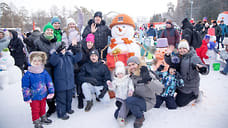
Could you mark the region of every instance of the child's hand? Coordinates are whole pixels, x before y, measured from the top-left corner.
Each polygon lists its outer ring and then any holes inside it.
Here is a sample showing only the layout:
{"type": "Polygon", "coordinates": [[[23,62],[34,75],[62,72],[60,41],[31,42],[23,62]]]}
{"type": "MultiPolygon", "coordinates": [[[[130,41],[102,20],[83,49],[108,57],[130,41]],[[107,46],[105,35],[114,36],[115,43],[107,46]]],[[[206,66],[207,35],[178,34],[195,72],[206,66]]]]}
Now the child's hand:
{"type": "Polygon", "coordinates": [[[28,102],[27,100],[26,103],[32,103],[32,102],[31,98],[28,102]]]}
{"type": "Polygon", "coordinates": [[[109,88],[112,88],[112,82],[109,80],[106,82],[109,88]]]}
{"type": "Polygon", "coordinates": [[[128,91],[128,96],[131,97],[129,96],[133,96],[133,91],[131,90],[128,91]]]}
{"type": "Polygon", "coordinates": [[[54,94],[48,94],[47,97],[47,99],[52,99],[54,96],[54,94]]]}
{"type": "Polygon", "coordinates": [[[77,45],[77,39],[75,37],[72,41],[72,46],[73,46],[77,45]]]}

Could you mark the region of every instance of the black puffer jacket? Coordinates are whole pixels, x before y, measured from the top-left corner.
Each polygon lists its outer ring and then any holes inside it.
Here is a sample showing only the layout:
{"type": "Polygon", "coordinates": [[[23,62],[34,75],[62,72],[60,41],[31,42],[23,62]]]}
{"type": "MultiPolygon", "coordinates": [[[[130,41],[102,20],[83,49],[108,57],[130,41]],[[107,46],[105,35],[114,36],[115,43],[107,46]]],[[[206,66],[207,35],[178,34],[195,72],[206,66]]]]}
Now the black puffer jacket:
{"type": "Polygon", "coordinates": [[[29,54],[31,51],[34,51],[35,47],[34,43],[37,38],[38,40],[41,34],[41,32],[37,30],[36,30],[32,32],[31,36],[29,36],[29,37],[24,39],[24,43],[26,44],[29,54]]]}
{"type": "Polygon", "coordinates": [[[181,29],[182,27],[182,39],[184,39],[188,41],[190,46],[193,46],[191,45],[192,39],[193,29],[193,25],[191,24],[187,18],[185,18],[182,22],[183,27],[182,25],[181,29]]]}

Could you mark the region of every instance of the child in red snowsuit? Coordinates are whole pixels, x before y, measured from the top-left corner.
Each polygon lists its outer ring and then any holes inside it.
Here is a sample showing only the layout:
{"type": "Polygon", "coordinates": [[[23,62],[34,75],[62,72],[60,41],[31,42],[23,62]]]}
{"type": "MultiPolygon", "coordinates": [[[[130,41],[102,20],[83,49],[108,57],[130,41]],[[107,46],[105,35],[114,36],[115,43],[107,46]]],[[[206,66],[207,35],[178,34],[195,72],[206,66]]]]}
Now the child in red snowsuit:
{"type": "Polygon", "coordinates": [[[208,50],[207,43],[208,45],[209,39],[210,37],[206,35],[204,39],[203,41],[202,39],[202,44],[200,48],[196,48],[196,52],[199,57],[200,57],[201,61],[205,64],[204,60],[203,61],[203,57],[205,59],[208,59],[208,56],[206,54],[208,50]]]}

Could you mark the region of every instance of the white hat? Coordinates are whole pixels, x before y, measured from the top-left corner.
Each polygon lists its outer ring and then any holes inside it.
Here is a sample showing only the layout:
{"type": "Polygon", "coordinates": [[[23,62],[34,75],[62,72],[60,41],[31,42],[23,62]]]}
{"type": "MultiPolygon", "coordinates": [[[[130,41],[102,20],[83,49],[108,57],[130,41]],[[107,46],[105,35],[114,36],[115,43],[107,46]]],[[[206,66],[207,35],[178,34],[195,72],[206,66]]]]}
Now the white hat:
{"type": "Polygon", "coordinates": [[[121,61],[117,61],[115,64],[115,74],[120,73],[124,74],[125,76],[126,72],[125,67],[123,62],[121,61]]]}
{"type": "Polygon", "coordinates": [[[179,42],[178,49],[183,48],[187,48],[185,49],[190,50],[189,45],[187,41],[188,40],[182,40],[179,42]]]}
{"type": "Polygon", "coordinates": [[[72,23],[76,24],[75,20],[72,18],[68,18],[67,21],[67,25],[71,23],[72,23]]]}

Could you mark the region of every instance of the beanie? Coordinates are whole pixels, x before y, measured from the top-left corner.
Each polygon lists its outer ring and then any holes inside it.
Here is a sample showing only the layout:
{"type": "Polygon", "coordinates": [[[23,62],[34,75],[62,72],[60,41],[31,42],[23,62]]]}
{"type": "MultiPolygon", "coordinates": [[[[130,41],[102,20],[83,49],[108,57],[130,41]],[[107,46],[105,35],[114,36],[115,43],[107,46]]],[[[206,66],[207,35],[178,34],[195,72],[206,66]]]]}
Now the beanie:
{"type": "Polygon", "coordinates": [[[99,58],[99,52],[95,49],[91,51],[90,51],[89,55],[91,56],[93,54],[97,55],[99,58]]]}
{"type": "Polygon", "coordinates": [[[68,26],[71,22],[72,23],[76,24],[75,20],[72,18],[68,18],[67,20],[67,24],[68,26]]]}
{"type": "Polygon", "coordinates": [[[183,48],[187,48],[185,49],[190,50],[189,45],[187,41],[188,40],[182,40],[179,42],[178,49],[183,48]]]}
{"type": "Polygon", "coordinates": [[[51,24],[55,24],[53,23],[57,22],[61,24],[61,20],[56,16],[54,16],[51,20],[51,24]]]}
{"type": "Polygon", "coordinates": [[[29,61],[31,64],[31,60],[32,61],[34,57],[36,57],[40,56],[42,59],[42,64],[45,64],[47,59],[47,56],[45,52],[39,51],[34,51],[30,53],[29,57],[29,61]]]}
{"type": "Polygon", "coordinates": [[[102,12],[98,11],[94,14],[94,18],[98,16],[98,17],[102,18],[102,12]]]}
{"type": "Polygon", "coordinates": [[[53,30],[54,32],[54,28],[50,22],[47,22],[49,23],[45,25],[43,31],[44,32],[49,28],[53,30]]]}
{"type": "Polygon", "coordinates": [[[139,58],[135,56],[131,56],[127,61],[127,64],[131,63],[135,63],[139,65],[140,63],[140,62],[139,58]]]}
{"type": "Polygon", "coordinates": [[[110,27],[111,29],[114,25],[121,24],[125,24],[133,26],[135,28],[136,27],[134,22],[131,17],[125,14],[120,14],[118,15],[113,19],[111,25],[110,23],[110,27]]]}
{"type": "Polygon", "coordinates": [[[158,40],[157,38],[157,43],[156,47],[159,48],[163,48],[168,47],[168,42],[167,38],[159,38],[158,40]]]}
{"type": "Polygon", "coordinates": [[[117,61],[115,64],[115,73],[117,76],[117,73],[121,73],[125,75],[126,73],[125,67],[123,62],[121,61],[117,61]]]}
{"type": "Polygon", "coordinates": [[[86,38],[86,42],[90,42],[89,41],[94,43],[95,41],[94,40],[95,36],[94,35],[90,33],[91,34],[88,34],[86,38]]]}
{"type": "Polygon", "coordinates": [[[172,21],[171,20],[167,20],[166,23],[167,25],[167,23],[172,25],[172,21]]]}

